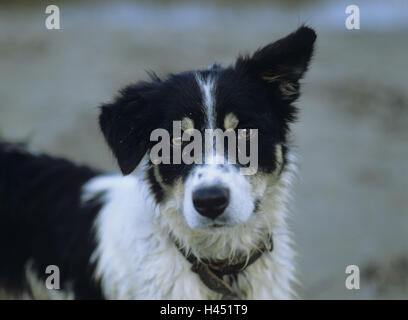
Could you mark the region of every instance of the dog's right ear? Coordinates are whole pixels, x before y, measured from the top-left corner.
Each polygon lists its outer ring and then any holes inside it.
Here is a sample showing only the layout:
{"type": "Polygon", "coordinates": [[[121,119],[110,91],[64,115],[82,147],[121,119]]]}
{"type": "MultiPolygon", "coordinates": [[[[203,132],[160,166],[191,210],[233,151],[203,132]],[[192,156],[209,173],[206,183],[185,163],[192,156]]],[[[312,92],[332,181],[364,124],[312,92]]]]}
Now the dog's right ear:
{"type": "Polygon", "coordinates": [[[132,172],[137,166],[149,148],[149,143],[150,133],[155,127],[157,119],[153,115],[153,107],[150,102],[150,98],[154,93],[157,83],[151,83],[144,82],[129,86],[119,92],[121,93],[112,103],[101,105],[101,113],[99,117],[99,124],[107,142],[117,160],[122,173],[126,175],[132,172]]]}
{"type": "Polygon", "coordinates": [[[299,81],[303,76],[307,69],[313,54],[315,39],[316,41],[316,34],[314,30],[306,26],[302,26],[297,30],[287,36],[264,47],[255,52],[252,56],[238,57],[235,68],[241,70],[255,79],[262,82],[268,89],[273,90],[278,93],[281,98],[290,102],[296,100],[299,95],[299,81]]]}

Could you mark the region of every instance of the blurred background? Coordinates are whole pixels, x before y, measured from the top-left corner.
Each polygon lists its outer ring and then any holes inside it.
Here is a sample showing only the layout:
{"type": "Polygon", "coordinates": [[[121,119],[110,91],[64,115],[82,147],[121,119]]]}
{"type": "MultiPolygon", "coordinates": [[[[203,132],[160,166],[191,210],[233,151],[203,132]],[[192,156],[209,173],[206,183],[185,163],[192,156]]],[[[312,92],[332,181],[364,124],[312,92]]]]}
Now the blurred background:
{"type": "Polygon", "coordinates": [[[314,27],[318,34],[315,59],[304,81],[303,94],[298,103],[301,109],[300,120],[294,127],[294,136],[299,157],[299,176],[294,186],[291,224],[298,251],[299,296],[305,299],[408,299],[408,1],[394,1],[329,1],[261,1],[120,1],[13,1],[1,0],[0,5],[0,136],[10,141],[27,140],[34,148],[110,171],[119,171],[97,127],[98,105],[111,99],[118,89],[132,82],[147,79],[146,70],[154,70],[160,75],[205,67],[216,61],[226,65],[231,64],[239,53],[248,53],[293,31],[303,23],[314,27]],[[46,30],[45,25],[45,7],[50,4],[59,5],[62,30],[46,30]],[[354,3],[360,7],[360,30],[345,29],[346,7],[354,3]],[[346,290],[346,265],[357,265],[360,269],[360,290],[346,290]]]}

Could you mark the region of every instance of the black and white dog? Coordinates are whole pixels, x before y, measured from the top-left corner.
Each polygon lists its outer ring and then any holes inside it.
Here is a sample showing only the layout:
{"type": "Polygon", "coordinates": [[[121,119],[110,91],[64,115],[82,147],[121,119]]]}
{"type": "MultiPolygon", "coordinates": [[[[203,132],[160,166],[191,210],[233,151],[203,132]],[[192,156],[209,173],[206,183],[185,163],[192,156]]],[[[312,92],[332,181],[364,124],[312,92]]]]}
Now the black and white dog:
{"type": "MultiPolygon", "coordinates": [[[[150,82],[142,82],[126,87],[113,102],[102,106],[99,121],[101,129],[124,175],[106,174],[57,158],[29,152],[21,145],[0,143],[0,297],[18,298],[133,299],[214,299],[227,298],[250,299],[287,299],[293,297],[292,283],[295,278],[290,234],[285,221],[287,216],[286,202],[294,169],[294,159],[288,139],[290,123],[296,118],[296,109],[293,103],[299,96],[299,83],[310,62],[316,36],[312,29],[303,26],[294,33],[257,51],[251,56],[240,56],[233,66],[225,68],[215,65],[205,70],[185,72],[168,76],[164,81],[153,75],[150,82]],[[181,121],[182,130],[196,129],[201,132],[209,128],[244,132],[249,140],[252,129],[258,129],[258,171],[252,175],[240,174],[240,164],[222,164],[211,162],[203,164],[154,164],[148,154],[156,142],[150,140],[151,132],[159,127],[171,131],[173,121],[181,121]],[[46,288],[47,268],[50,264],[60,269],[60,290],[46,288]]],[[[183,142],[172,137],[173,148],[183,148],[183,142]]]]}

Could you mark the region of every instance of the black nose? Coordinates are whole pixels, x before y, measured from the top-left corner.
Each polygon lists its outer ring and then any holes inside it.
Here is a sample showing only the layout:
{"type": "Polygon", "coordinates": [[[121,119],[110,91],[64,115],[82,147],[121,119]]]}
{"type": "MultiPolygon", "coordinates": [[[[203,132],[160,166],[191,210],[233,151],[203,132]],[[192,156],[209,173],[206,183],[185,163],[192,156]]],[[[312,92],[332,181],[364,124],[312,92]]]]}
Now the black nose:
{"type": "Polygon", "coordinates": [[[225,209],[229,203],[229,190],[224,187],[220,187],[209,187],[201,188],[193,192],[193,203],[196,209],[200,214],[209,218],[214,219],[223,213],[225,209]]]}

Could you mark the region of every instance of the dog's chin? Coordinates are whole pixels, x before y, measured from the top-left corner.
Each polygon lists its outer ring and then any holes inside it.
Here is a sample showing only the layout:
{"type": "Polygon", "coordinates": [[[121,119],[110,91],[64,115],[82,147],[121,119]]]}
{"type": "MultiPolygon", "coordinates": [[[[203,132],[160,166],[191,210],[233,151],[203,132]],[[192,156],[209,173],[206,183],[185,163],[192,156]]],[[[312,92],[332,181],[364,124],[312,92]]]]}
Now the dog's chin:
{"type": "Polygon", "coordinates": [[[190,229],[199,231],[208,232],[214,232],[227,230],[231,230],[244,224],[248,219],[242,220],[244,221],[231,220],[219,221],[215,220],[215,221],[209,219],[198,217],[195,219],[185,219],[186,224],[187,224],[190,229]]]}
{"type": "Polygon", "coordinates": [[[210,231],[213,231],[227,229],[235,228],[233,227],[240,225],[238,224],[218,223],[210,223],[205,225],[204,225],[197,228],[198,229],[210,231]]]}
{"type": "Polygon", "coordinates": [[[207,233],[221,232],[229,230],[232,230],[233,228],[238,226],[240,224],[236,224],[216,223],[211,223],[209,224],[203,224],[191,226],[189,226],[193,231],[197,231],[207,233]]]}
{"type": "Polygon", "coordinates": [[[215,223],[209,226],[210,229],[215,228],[219,228],[228,227],[228,225],[224,224],[219,224],[215,223]]]}

